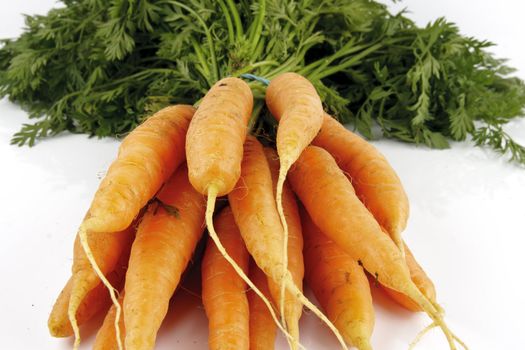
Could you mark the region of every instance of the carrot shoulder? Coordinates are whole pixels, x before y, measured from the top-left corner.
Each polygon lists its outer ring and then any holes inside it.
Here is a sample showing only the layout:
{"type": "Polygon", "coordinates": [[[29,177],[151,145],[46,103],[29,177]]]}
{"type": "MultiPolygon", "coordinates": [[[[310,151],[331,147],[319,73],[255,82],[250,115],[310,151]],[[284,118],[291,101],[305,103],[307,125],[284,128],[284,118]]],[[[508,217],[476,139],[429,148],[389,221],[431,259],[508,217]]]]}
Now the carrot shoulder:
{"type": "Polygon", "coordinates": [[[126,275],[125,288],[126,295],[123,304],[126,329],[125,348],[129,350],[140,349],[153,349],[157,333],[168,309],[169,301],[174,292],[200,238],[203,232],[204,212],[205,201],[203,196],[193,189],[188,180],[186,167],[182,165],[163,187],[152,204],[150,204],[137,230],[137,236],[132,246],[128,270],[126,275]]]}
{"type": "Polygon", "coordinates": [[[350,179],[357,195],[374,216],[381,226],[385,228],[399,248],[403,251],[403,245],[401,235],[406,226],[409,214],[409,204],[407,196],[398,176],[384,156],[370,143],[350,131],[329,115],[325,114],[321,130],[312,143],[327,150],[335,159],[340,168],[345,172],[350,179]]]}
{"type": "MultiPolygon", "coordinates": [[[[249,350],[249,308],[246,293],[246,284],[221,254],[212,240],[209,239],[202,263],[202,300],[209,322],[209,335],[208,342],[210,350],[249,350]]],[[[221,212],[215,221],[215,225],[218,235],[226,250],[244,272],[248,273],[249,256],[241,237],[230,208],[226,207],[221,212]]]]}

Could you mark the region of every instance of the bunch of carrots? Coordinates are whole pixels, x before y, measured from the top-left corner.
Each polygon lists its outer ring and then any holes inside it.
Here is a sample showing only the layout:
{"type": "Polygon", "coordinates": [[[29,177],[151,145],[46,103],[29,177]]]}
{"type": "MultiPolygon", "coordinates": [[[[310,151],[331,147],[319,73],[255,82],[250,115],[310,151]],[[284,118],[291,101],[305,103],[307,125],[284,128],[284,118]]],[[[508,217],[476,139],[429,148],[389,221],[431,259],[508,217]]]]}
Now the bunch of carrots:
{"type": "Polygon", "coordinates": [[[254,98],[249,84],[240,78],[228,77],[217,82],[195,108],[187,105],[176,105],[160,110],[129,134],[122,142],[118,154],[101,183],[77,234],[71,277],[57,299],[48,323],[51,334],[57,337],[75,336],[74,348],[79,348],[80,326],[98,312],[112,305],[96,338],[94,349],[153,350],[157,333],[167,312],[169,303],[206,228],[209,237],[202,261],[202,299],[209,322],[209,349],[273,349],[277,329],[283,332],[291,349],[301,349],[298,324],[303,308],[308,308],[330,328],[344,350],[353,345],[361,350],[372,349],[370,340],[375,320],[368,278],[380,284],[391,297],[409,310],[426,312],[432,321],[431,326],[441,328],[451,349],[462,343],[447,326],[432,283],[403,241],[402,234],[408,219],[409,207],[407,197],[398,177],[385,158],[370,144],[344,127],[324,112],[322,103],[312,83],[296,73],[284,73],[270,81],[265,92],[265,104],[278,123],[275,147],[265,146],[248,130],[254,107],[254,98]],[[303,278],[309,284],[323,312],[303,295],[303,278]],[[215,204],[218,197],[227,197],[227,205],[215,214],[215,204]]]}

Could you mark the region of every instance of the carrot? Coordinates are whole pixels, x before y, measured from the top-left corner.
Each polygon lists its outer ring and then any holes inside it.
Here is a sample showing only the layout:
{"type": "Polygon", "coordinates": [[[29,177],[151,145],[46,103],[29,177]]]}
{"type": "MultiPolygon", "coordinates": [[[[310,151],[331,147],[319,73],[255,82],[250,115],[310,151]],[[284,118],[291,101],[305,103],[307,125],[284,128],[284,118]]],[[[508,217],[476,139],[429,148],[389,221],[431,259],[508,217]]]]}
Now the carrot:
{"type": "MultiPolygon", "coordinates": [[[[72,275],[58,297],[49,316],[48,323],[48,327],[51,335],[55,337],[68,337],[74,334],[68,315],[68,307],[74,279],[72,275]]],[[[98,283],[98,285],[85,295],[76,312],[77,325],[81,325],[88,321],[99,312],[110,307],[111,300],[106,288],[102,283],[98,283]]],[[[132,243],[129,243],[127,247],[120,257],[113,271],[109,273],[107,277],[111,284],[118,288],[122,286],[129,259],[129,251],[132,243]]]]}
{"type": "MultiPolygon", "coordinates": [[[[235,219],[247,248],[257,264],[271,280],[278,284],[285,283],[286,289],[293,295],[300,300],[302,304],[313,311],[321,320],[327,324],[337,337],[343,347],[346,348],[344,341],[332,323],[307,299],[296,285],[287,267],[283,276],[282,244],[283,230],[276,208],[270,169],[261,144],[253,136],[248,136],[244,146],[244,157],[243,157],[241,178],[235,188],[228,197],[235,219]]],[[[299,346],[298,339],[291,337],[289,339],[293,348],[299,346]]],[[[267,304],[271,313],[273,311],[267,304]]]]}
{"type": "MultiPolygon", "coordinates": [[[[304,148],[308,146],[319,131],[323,121],[323,112],[322,103],[314,87],[307,79],[296,73],[284,73],[271,80],[266,92],[266,103],[271,113],[279,122],[276,139],[276,146],[280,161],[280,166],[276,189],[276,200],[278,213],[284,229],[284,235],[282,247],[283,276],[288,265],[287,247],[288,235],[288,227],[282,203],[282,192],[287,173],[294,162],[298,159],[304,148]]],[[[281,317],[284,317],[284,284],[282,284],[280,301],[281,317]]]]}
{"type": "MultiPolygon", "coordinates": [[[[178,105],[165,108],[155,114],[134,130],[122,141],[117,158],[111,165],[107,174],[99,186],[86,217],[80,226],[78,233],[81,245],[92,268],[109,291],[117,313],[115,324],[116,329],[120,316],[120,308],[114,289],[106,278],[103,270],[99,267],[95,258],[96,250],[92,251],[88,237],[89,233],[115,232],[123,230],[129,226],[140,211],[179,165],[183,162],[185,157],[184,146],[185,137],[189,122],[194,112],[193,106],[178,105]]],[[[80,341],[79,329],[75,319],[76,309],[87,287],[83,285],[73,287],[68,313],[75,336],[74,350],[78,348],[80,341]]],[[[118,348],[122,348],[121,340],[117,329],[118,348]]]]}
{"type": "Polygon", "coordinates": [[[315,146],[310,146],[303,153],[289,175],[290,183],[314,222],[329,238],[335,242],[356,261],[361,261],[365,269],[374,276],[382,284],[406,295],[418,304],[444,332],[451,349],[457,349],[453,340],[457,339],[448,328],[440,313],[432,303],[423,295],[411,280],[409,270],[399,250],[390,238],[383,233],[378,223],[357,197],[349,181],[327,151],[315,146]]]}
{"type": "MultiPolygon", "coordinates": [[[[301,221],[295,196],[289,187],[288,182],[285,182],[283,186],[283,205],[285,217],[289,228],[288,252],[288,268],[295,283],[302,292],[302,288],[304,273],[303,244],[301,221]]],[[[287,326],[292,337],[299,338],[299,322],[302,312],[302,304],[293,294],[287,293],[284,300],[284,313],[287,326]]],[[[278,156],[274,149],[265,146],[264,151],[270,168],[274,192],[275,194],[279,173],[279,161],[278,156]]],[[[274,300],[278,303],[281,299],[281,292],[280,287],[271,280],[268,281],[270,290],[274,300]]]]}
{"type": "MultiPolygon", "coordinates": [[[[414,283],[427,299],[436,305],[436,293],[434,285],[432,281],[419,264],[408,247],[405,242],[404,246],[405,256],[405,260],[409,270],[411,278],[414,283]]],[[[411,311],[417,312],[422,310],[420,306],[405,295],[387,287],[383,286],[382,287],[390,297],[403,307],[411,311]]]]}
{"type": "MultiPolygon", "coordinates": [[[[253,106],[253,96],[249,87],[245,82],[237,78],[225,78],[216,83],[203,98],[189,128],[186,143],[186,149],[190,183],[201,193],[207,196],[206,215],[205,215],[208,231],[219,251],[246,283],[251,288],[260,296],[274,318],[278,322],[269,300],[261,293],[244,272],[228,254],[217,235],[212,220],[217,196],[228,194],[234,187],[239,179],[241,172],[241,162],[243,158],[243,145],[247,132],[247,126],[253,106]]],[[[284,330],[279,323],[280,329],[284,330]]]]}
{"type": "Polygon", "coordinates": [[[358,197],[366,206],[382,227],[384,227],[402,252],[404,247],[401,234],[406,227],[409,214],[409,206],[408,199],[400,180],[396,173],[384,156],[370,143],[350,131],[329,115],[325,114],[322,127],[319,133],[313,141],[314,145],[324,148],[334,157],[339,166],[347,175],[350,179],[358,197]]]}
{"type": "MultiPolygon", "coordinates": [[[[249,324],[250,346],[250,350],[270,350],[274,349],[277,328],[268,310],[260,298],[252,290],[248,290],[247,295],[249,306],[249,324]]],[[[264,273],[252,259],[250,266],[250,278],[258,288],[262,291],[264,295],[268,297],[270,293],[268,286],[267,276],[264,273]]]]}
{"type": "MultiPolygon", "coordinates": [[[[227,261],[223,257],[212,240],[208,240],[202,263],[202,300],[209,322],[209,334],[208,341],[210,350],[249,350],[249,308],[246,293],[246,284],[227,261]]],[[[220,213],[215,221],[215,226],[218,236],[229,254],[243,271],[247,273],[249,265],[249,256],[241,237],[230,208],[226,207],[220,213]]]]}
{"type": "Polygon", "coordinates": [[[140,349],[153,349],[157,332],[167,312],[170,299],[179,283],[181,275],[185,269],[203,232],[205,199],[201,194],[194,190],[188,180],[186,166],[181,166],[163,187],[152,204],[150,204],[137,230],[137,236],[132,246],[128,270],[126,276],[125,287],[126,295],[123,306],[126,329],[125,348],[129,350],[140,349]]]}
{"type": "MultiPolygon", "coordinates": [[[[115,305],[112,305],[108,311],[101,327],[97,333],[94,344],[93,350],[117,350],[118,348],[117,338],[116,331],[114,325],[117,315],[117,311],[115,305]]],[[[119,328],[125,336],[125,328],[124,319],[120,317],[119,322],[119,328]]],[[[119,303],[122,303],[125,293],[121,292],[119,299],[119,303]]]]}
{"type": "Polygon", "coordinates": [[[362,267],[335,243],[325,236],[313,222],[304,209],[301,212],[305,242],[305,250],[306,280],[317,299],[329,317],[340,331],[347,342],[360,350],[371,350],[370,338],[373,330],[375,319],[371,293],[367,277],[362,267]]]}
{"type": "MultiPolygon", "coordinates": [[[[67,307],[69,322],[75,336],[75,348],[80,340],[79,335],[78,324],[76,320],[76,314],[89,293],[98,287],[101,281],[97,273],[92,266],[89,257],[84,250],[81,243],[80,232],[76,238],[74,246],[71,285],[67,307]]],[[[92,249],[92,255],[97,265],[99,270],[104,276],[108,276],[107,282],[113,285],[109,279],[111,271],[115,270],[118,265],[119,260],[124,254],[126,257],[126,266],[130,248],[135,236],[135,222],[123,231],[106,233],[88,231],[86,239],[89,245],[92,249]]],[[[107,294],[107,286],[103,283],[105,288],[107,294]]],[[[104,287],[100,292],[103,293],[104,287]]]]}

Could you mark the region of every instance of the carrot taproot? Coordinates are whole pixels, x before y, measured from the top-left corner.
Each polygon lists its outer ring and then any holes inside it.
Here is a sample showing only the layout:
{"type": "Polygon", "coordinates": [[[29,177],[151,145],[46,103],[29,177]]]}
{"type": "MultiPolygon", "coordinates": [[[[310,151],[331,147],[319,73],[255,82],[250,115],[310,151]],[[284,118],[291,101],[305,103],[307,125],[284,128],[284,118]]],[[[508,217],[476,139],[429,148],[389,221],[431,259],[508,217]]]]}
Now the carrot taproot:
{"type": "MultiPolygon", "coordinates": [[[[48,320],[48,327],[51,335],[55,337],[68,337],[74,334],[68,315],[68,309],[74,278],[72,275],[59,295],[53,307],[48,320]]],[[[78,308],[76,314],[76,318],[79,326],[90,320],[95,315],[111,305],[111,300],[106,288],[100,281],[98,285],[86,294],[78,308]]],[[[128,263],[131,244],[130,242],[122,253],[114,269],[107,276],[109,282],[118,289],[122,286],[128,263]]]]}
{"type": "Polygon", "coordinates": [[[306,279],[315,296],[329,317],[340,331],[348,343],[360,350],[371,350],[370,338],[372,334],[375,321],[373,305],[368,279],[362,267],[336,244],[321,232],[303,208],[301,214],[305,244],[304,253],[305,257],[306,279]]]}
{"type": "MultiPolygon", "coordinates": [[[[248,290],[247,295],[249,306],[249,322],[250,350],[274,350],[277,328],[268,310],[260,298],[252,290],[248,290]]],[[[249,277],[253,282],[262,292],[265,296],[270,297],[270,291],[268,285],[268,281],[267,277],[261,269],[252,260],[250,264],[250,270],[249,277]]]]}
{"type": "MultiPolygon", "coordinates": [[[[178,105],[165,108],[156,113],[135,129],[125,138],[120,146],[117,158],[111,165],[105,177],[100,184],[89,209],[88,213],[79,228],[78,235],[81,245],[92,268],[109,291],[117,312],[115,324],[117,334],[118,348],[123,349],[118,329],[118,323],[120,316],[120,307],[114,289],[105,276],[104,272],[98,265],[88,239],[89,232],[96,233],[116,232],[123,230],[130,225],[141,210],[173,172],[185,159],[184,145],[187,129],[194,112],[194,107],[185,105],[178,105]]],[[[78,349],[80,342],[80,333],[75,319],[76,309],[86,288],[82,283],[72,289],[68,313],[75,336],[74,349],[78,349]]]]}
{"type": "MultiPolygon", "coordinates": [[[[237,185],[228,197],[235,219],[247,248],[257,264],[271,280],[278,284],[285,283],[286,289],[325,323],[329,326],[340,342],[342,347],[346,350],[346,344],[335,327],[319,309],[305,297],[294,281],[287,267],[283,273],[282,244],[283,230],[276,207],[271,174],[269,166],[261,144],[252,136],[248,136],[244,146],[241,177],[237,185]]],[[[300,346],[297,338],[289,337],[291,347],[295,348],[300,346]]],[[[270,311],[273,312],[272,308],[267,305],[270,311]]]]}
{"type": "MultiPolygon", "coordinates": [[[[202,262],[202,300],[209,322],[209,333],[208,342],[210,350],[249,350],[249,308],[246,293],[246,284],[219,252],[213,240],[208,240],[206,250],[202,262]]],[[[244,272],[248,274],[249,262],[249,255],[245,247],[229,206],[220,212],[215,221],[215,228],[220,239],[226,250],[244,272]]]]}
{"type": "Polygon", "coordinates": [[[459,339],[450,331],[439,311],[420,291],[411,279],[409,270],[400,251],[390,238],[382,232],[380,226],[371,214],[356,196],[351,184],[330,154],[323,149],[315,146],[309,146],[305,150],[289,174],[289,179],[293,189],[304,205],[313,221],[329,238],[335,242],[356,261],[361,261],[365,269],[371,274],[382,284],[406,295],[418,304],[442,330],[446,337],[451,349],[456,349],[455,339],[463,345],[459,339]]]}
{"type": "MultiPolygon", "coordinates": [[[[405,243],[404,246],[405,256],[405,260],[409,270],[411,278],[414,283],[427,299],[433,303],[436,303],[436,292],[435,287],[432,281],[428,276],[420,265],[416,260],[411,251],[405,243]]],[[[388,287],[382,286],[385,291],[392,299],[405,308],[411,311],[417,312],[422,310],[420,306],[408,297],[405,295],[388,287]]]]}
{"type": "Polygon", "coordinates": [[[167,312],[170,299],[179,283],[182,274],[186,267],[203,232],[205,200],[203,196],[194,189],[188,181],[187,170],[186,166],[181,166],[162,188],[156,197],[155,201],[150,204],[138,227],[136,238],[132,246],[128,269],[126,275],[125,288],[126,294],[123,305],[126,328],[125,346],[126,350],[143,349],[154,349],[156,335],[167,312]]]}
{"type": "MultiPolygon", "coordinates": [[[[116,319],[117,311],[115,305],[111,305],[104,319],[103,323],[101,327],[96,334],[95,341],[93,346],[93,350],[117,350],[118,348],[117,337],[114,325],[116,319]]],[[[123,335],[125,335],[125,327],[124,318],[121,317],[119,320],[119,328],[123,335]]],[[[119,298],[119,303],[122,303],[125,295],[125,291],[121,291],[119,298]]]]}
{"type": "MultiPolygon", "coordinates": [[[[89,257],[82,246],[80,234],[77,234],[74,246],[71,284],[71,288],[67,307],[69,322],[73,330],[75,337],[75,348],[80,340],[80,336],[76,319],[76,315],[78,310],[89,293],[98,287],[101,281],[98,274],[93,268],[89,257]]],[[[86,239],[89,245],[92,249],[91,254],[99,270],[103,275],[107,282],[113,287],[113,283],[109,280],[109,275],[118,265],[119,259],[124,255],[129,256],[129,251],[135,235],[135,222],[132,222],[129,227],[122,231],[116,232],[95,232],[91,231],[87,232],[86,239]]],[[[103,283],[104,288],[99,292],[103,292],[105,287],[107,294],[107,285],[103,283]]],[[[110,300],[114,301],[110,294],[110,300]]]]}
{"type": "Polygon", "coordinates": [[[312,143],[327,150],[335,159],[340,168],[345,172],[350,179],[357,195],[373,215],[382,227],[384,227],[402,252],[404,247],[401,235],[407,224],[409,213],[409,202],[405,191],[397,174],[383,155],[373,145],[349,130],[329,115],[325,114],[320,132],[315,138],[312,143]]]}
{"type": "Polygon", "coordinates": [[[220,241],[214,228],[213,221],[213,214],[217,197],[229,193],[234,187],[239,179],[241,172],[241,162],[243,158],[243,146],[248,130],[247,126],[253,107],[253,95],[248,85],[239,78],[224,78],[216,83],[203,98],[190,124],[186,141],[186,150],[190,183],[201,193],[207,196],[206,212],[205,219],[210,237],[216,245],[218,250],[247,284],[251,288],[260,296],[281,329],[287,334],[277,319],[269,301],[249,279],[244,272],[229,255],[220,241]]]}
{"type": "MultiPolygon", "coordinates": [[[[271,80],[266,92],[266,103],[271,113],[279,122],[276,139],[276,146],[280,164],[279,174],[277,182],[275,199],[279,216],[282,223],[284,232],[282,248],[283,276],[288,265],[287,249],[288,245],[288,226],[282,203],[282,192],[287,173],[292,165],[299,157],[304,148],[308,146],[319,131],[323,121],[323,112],[322,103],[313,85],[304,77],[296,73],[289,73],[282,74],[271,80]]],[[[284,309],[285,287],[282,283],[280,300],[281,318],[285,314],[284,309]]]]}
{"type": "MultiPolygon", "coordinates": [[[[304,272],[303,243],[301,220],[295,196],[289,187],[288,182],[285,181],[282,192],[283,193],[282,202],[286,221],[289,228],[289,237],[287,246],[288,256],[287,265],[295,284],[302,292],[304,272]]],[[[299,339],[299,320],[302,314],[302,303],[292,294],[288,292],[285,296],[284,301],[284,314],[289,333],[295,338],[299,339]]],[[[270,169],[272,180],[274,194],[276,191],[279,173],[279,159],[275,149],[265,146],[264,151],[270,169]]],[[[281,301],[281,291],[280,286],[274,283],[273,280],[269,279],[269,287],[274,300],[277,303],[281,301]]]]}

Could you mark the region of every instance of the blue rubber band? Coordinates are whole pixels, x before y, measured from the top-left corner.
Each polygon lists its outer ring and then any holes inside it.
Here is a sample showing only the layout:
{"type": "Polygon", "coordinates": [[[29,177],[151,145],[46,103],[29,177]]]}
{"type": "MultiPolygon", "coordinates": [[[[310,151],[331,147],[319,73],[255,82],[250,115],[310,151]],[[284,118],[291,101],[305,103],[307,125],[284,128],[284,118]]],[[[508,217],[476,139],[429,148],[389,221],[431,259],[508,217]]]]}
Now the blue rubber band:
{"type": "Polygon", "coordinates": [[[247,74],[241,74],[241,77],[246,79],[259,81],[267,86],[270,84],[270,80],[264,78],[251,74],[245,73],[247,74]]]}

